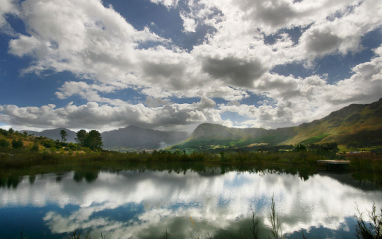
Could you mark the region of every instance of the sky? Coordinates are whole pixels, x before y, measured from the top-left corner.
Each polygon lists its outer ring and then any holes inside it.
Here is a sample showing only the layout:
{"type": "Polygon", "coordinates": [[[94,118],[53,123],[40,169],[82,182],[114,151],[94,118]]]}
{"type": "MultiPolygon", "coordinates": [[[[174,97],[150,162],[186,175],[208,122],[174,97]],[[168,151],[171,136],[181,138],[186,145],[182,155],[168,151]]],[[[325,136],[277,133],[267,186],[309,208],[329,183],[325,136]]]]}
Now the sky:
{"type": "Polygon", "coordinates": [[[191,131],[201,123],[214,123],[232,127],[260,127],[269,129],[293,126],[319,119],[350,104],[369,104],[382,98],[382,2],[378,0],[352,1],[348,0],[124,0],[0,0],[0,127],[21,130],[40,130],[64,127],[74,130],[91,129],[106,131],[132,125],[160,130],[191,131]]]}

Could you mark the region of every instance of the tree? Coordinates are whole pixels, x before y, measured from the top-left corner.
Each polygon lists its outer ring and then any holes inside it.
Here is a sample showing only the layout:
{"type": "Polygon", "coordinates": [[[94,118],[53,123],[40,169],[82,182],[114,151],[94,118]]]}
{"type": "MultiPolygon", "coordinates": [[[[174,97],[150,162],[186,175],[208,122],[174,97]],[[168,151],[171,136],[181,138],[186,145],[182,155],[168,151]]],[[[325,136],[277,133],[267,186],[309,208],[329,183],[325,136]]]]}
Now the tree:
{"type": "Polygon", "coordinates": [[[299,145],[295,146],[293,150],[297,152],[306,151],[306,147],[302,144],[297,144],[299,145]]]}
{"type": "Polygon", "coordinates": [[[15,140],[17,139],[13,139],[12,144],[12,148],[17,149],[17,148],[21,148],[25,145],[23,145],[23,141],[21,139],[15,140]]]}
{"type": "Polygon", "coordinates": [[[60,133],[61,137],[61,141],[64,142],[66,142],[67,139],[66,138],[67,134],[68,135],[66,131],[65,130],[61,130],[60,133]]]}
{"type": "Polygon", "coordinates": [[[102,138],[101,134],[96,130],[91,130],[88,135],[85,141],[85,146],[88,147],[93,150],[100,149],[101,149],[103,145],[102,138]]]}
{"type": "Polygon", "coordinates": [[[75,141],[80,145],[84,147],[85,147],[85,143],[87,136],[88,138],[88,132],[87,134],[86,130],[82,130],[84,129],[80,130],[76,133],[76,136],[75,141]]]}

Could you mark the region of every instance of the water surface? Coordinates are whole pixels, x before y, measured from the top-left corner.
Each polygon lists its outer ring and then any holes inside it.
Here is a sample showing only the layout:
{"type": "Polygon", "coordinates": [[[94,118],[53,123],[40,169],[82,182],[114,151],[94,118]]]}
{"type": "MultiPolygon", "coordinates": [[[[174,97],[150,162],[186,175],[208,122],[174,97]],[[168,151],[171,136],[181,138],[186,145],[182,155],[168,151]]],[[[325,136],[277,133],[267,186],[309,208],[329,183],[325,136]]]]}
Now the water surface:
{"type": "Polygon", "coordinates": [[[100,238],[101,233],[108,238],[163,238],[166,230],[170,238],[206,238],[208,234],[216,238],[250,238],[252,212],[260,221],[260,237],[268,237],[270,224],[268,216],[270,212],[271,197],[275,200],[277,212],[282,223],[282,229],[287,238],[302,238],[302,231],[309,238],[354,238],[356,206],[362,211],[370,210],[374,202],[378,208],[382,208],[382,190],[376,185],[357,181],[349,174],[338,174],[322,173],[303,178],[299,176],[272,170],[265,170],[258,172],[230,172],[222,174],[220,170],[207,170],[202,173],[188,170],[179,173],[172,171],[145,171],[141,172],[126,170],[116,172],[84,170],[33,176],[24,176],[15,183],[4,184],[0,189],[0,224],[1,238],[20,238],[21,232],[25,238],[65,238],[76,230],[83,233],[91,228],[91,238],[100,238]]]}

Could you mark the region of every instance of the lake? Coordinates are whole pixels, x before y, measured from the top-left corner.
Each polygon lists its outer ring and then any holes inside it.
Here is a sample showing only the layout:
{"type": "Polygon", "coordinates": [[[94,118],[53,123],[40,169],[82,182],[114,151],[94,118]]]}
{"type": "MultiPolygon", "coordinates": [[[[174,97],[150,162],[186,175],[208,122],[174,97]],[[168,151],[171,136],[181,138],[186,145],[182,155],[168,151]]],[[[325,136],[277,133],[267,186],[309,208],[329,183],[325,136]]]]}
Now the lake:
{"type": "Polygon", "coordinates": [[[270,234],[269,214],[271,210],[271,202],[273,197],[283,233],[289,238],[302,238],[302,231],[307,238],[354,238],[357,208],[363,212],[370,211],[374,202],[379,210],[382,206],[382,191],[380,184],[367,181],[355,180],[351,174],[317,173],[303,177],[297,173],[287,173],[279,170],[225,171],[218,167],[210,167],[200,172],[191,169],[175,170],[93,170],[86,167],[72,171],[40,174],[30,176],[10,176],[2,181],[0,192],[0,238],[67,238],[75,231],[83,236],[90,228],[91,238],[101,238],[101,234],[107,238],[164,238],[167,231],[168,238],[251,238],[252,215],[259,219],[259,238],[267,238],[270,234]]]}

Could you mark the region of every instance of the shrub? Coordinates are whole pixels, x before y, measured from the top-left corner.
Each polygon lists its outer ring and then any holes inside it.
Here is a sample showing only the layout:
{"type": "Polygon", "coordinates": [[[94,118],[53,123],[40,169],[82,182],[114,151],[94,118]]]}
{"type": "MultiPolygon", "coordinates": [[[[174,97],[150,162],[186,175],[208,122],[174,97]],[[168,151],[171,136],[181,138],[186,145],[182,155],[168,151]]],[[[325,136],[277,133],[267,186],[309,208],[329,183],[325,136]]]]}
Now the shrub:
{"type": "Polygon", "coordinates": [[[13,141],[12,139],[12,148],[16,149],[23,148],[24,144],[23,146],[23,141],[20,139],[16,140],[15,138],[13,141]]]}
{"type": "Polygon", "coordinates": [[[0,139],[0,148],[7,148],[10,146],[10,142],[9,144],[8,140],[4,139],[0,139]]]}
{"type": "Polygon", "coordinates": [[[33,152],[38,152],[39,150],[39,144],[36,142],[35,142],[32,147],[31,150],[33,152]]]}

